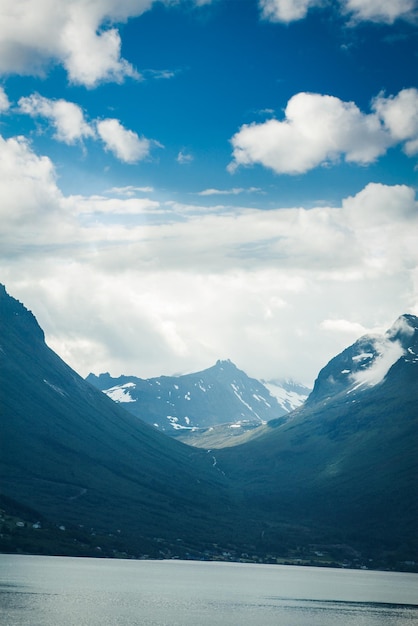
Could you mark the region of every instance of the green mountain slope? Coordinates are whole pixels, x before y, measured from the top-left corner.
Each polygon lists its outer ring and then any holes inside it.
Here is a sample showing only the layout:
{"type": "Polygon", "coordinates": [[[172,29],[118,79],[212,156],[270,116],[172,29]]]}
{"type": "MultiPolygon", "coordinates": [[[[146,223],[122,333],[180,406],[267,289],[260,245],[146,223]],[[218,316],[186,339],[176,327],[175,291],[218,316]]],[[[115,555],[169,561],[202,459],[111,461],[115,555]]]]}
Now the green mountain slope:
{"type": "Polygon", "coordinates": [[[219,512],[233,509],[228,483],[206,452],[188,447],[157,432],[126,412],[102,393],[89,385],[61,360],[44,342],[44,336],[34,317],[22,304],[10,297],[2,286],[0,290],[0,485],[2,494],[34,509],[56,523],[89,526],[102,531],[126,533],[141,551],[141,540],[146,543],[155,537],[169,544],[186,535],[193,546],[233,535],[234,524],[219,512]]]}
{"type": "Polygon", "coordinates": [[[292,413],[288,422],[274,421],[259,429],[242,445],[217,451],[218,463],[225,473],[245,487],[247,506],[263,510],[269,522],[272,543],[277,539],[275,524],[286,520],[293,524],[297,520],[310,529],[320,528],[328,543],[334,535],[336,540],[358,545],[373,553],[397,550],[407,555],[418,554],[418,319],[413,316],[402,316],[401,321],[408,328],[401,336],[392,329],[384,339],[385,352],[378,349],[358,373],[358,362],[367,354],[361,342],[332,360],[319,375],[311,396],[303,407],[292,413]],[[379,368],[382,374],[384,361],[389,370],[378,383],[375,375],[379,368]],[[391,349],[396,358],[398,347],[400,356],[391,366],[386,356],[391,349]],[[344,384],[336,378],[343,372],[344,384]],[[351,373],[349,363],[356,364],[351,373]]]}

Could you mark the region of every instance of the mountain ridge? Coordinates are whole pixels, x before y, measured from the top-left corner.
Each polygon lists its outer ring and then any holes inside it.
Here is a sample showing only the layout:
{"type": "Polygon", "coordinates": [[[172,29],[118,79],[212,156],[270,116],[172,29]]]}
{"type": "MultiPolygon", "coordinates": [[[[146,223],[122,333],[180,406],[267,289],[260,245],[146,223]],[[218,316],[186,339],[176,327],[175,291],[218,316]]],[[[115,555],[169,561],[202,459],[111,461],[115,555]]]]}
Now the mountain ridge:
{"type": "Polygon", "coordinates": [[[219,361],[209,368],[193,373],[176,376],[163,376],[146,379],[124,375],[114,379],[109,373],[97,375],[89,374],[86,380],[116,401],[124,404],[126,409],[147,423],[168,434],[177,436],[183,431],[194,431],[229,424],[237,428],[251,428],[288,413],[292,403],[299,406],[306,398],[308,390],[301,385],[287,383],[287,389],[276,384],[266,384],[248,376],[229,359],[219,361]],[[277,398],[281,389],[281,400],[277,398]]]}

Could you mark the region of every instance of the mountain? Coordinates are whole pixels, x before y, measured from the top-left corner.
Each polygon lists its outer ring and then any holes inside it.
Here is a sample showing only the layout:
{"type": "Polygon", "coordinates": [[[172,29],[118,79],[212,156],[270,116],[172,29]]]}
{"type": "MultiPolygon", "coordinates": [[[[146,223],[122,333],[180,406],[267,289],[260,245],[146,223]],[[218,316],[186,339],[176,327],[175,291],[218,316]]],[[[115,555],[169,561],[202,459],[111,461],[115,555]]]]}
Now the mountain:
{"type": "Polygon", "coordinates": [[[232,447],[201,449],[189,447],[143,423],[75,373],[46,345],[44,335],[32,313],[0,287],[0,551],[106,556],[137,556],[236,559],[329,565],[336,564],[403,569],[417,567],[418,556],[418,318],[402,315],[385,335],[364,337],[329,362],[320,372],[309,399],[300,408],[234,438],[232,447]]]}
{"type": "Polygon", "coordinates": [[[292,382],[273,382],[264,384],[257,380],[249,377],[229,360],[218,361],[214,366],[200,372],[179,376],[162,376],[157,378],[143,379],[132,376],[121,376],[113,379],[108,373],[97,376],[90,373],[86,380],[102,391],[133,414],[167,434],[178,435],[187,431],[204,430],[215,426],[228,424],[235,430],[244,430],[284,415],[295,406],[299,406],[307,396],[307,389],[292,382]]]}
{"type": "Polygon", "coordinates": [[[311,392],[311,389],[306,386],[291,379],[273,379],[268,381],[262,380],[261,381],[268,390],[277,400],[284,412],[290,412],[301,406],[304,403],[311,392]]]}
{"type": "MultiPolygon", "coordinates": [[[[23,507],[36,511],[33,515],[63,527],[70,526],[79,533],[88,527],[90,538],[101,533],[102,540],[123,546],[131,554],[184,554],[187,545],[201,548],[213,542],[219,544],[234,536],[237,524],[234,512],[235,501],[228,481],[214,464],[213,458],[204,451],[191,448],[164,435],[140,421],[80,377],[46,346],[44,335],[35,318],[22,304],[8,295],[5,288],[0,286],[0,488],[2,499],[19,510],[23,507]],[[177,538],[188,539],[181,545],[177,538]]],[[[73,549],[78,553],[81,549],[78,543],[73,549]]]]}
{"type": "Polygon", "coordinates": [[[305,534],[305,544],[313,544],[313,531],[320,529],[328,543],[355,545],[375,559],[390,555],[390,559],[418,561],[418,536],[417,532],[418,508],[418,317],[403,314],[383,336],[365,336],[330,361],[319,373],[312,392],[305,404],[290,414],[287,420],[274,420],[246,436],[240,445],[216,451],[218,465],[231,479],[239,482],[245,494],[248,509],[264,510],[267,529],[264,536],[265,544],[280,542],[280,524],[298,521],[305,534]]]}

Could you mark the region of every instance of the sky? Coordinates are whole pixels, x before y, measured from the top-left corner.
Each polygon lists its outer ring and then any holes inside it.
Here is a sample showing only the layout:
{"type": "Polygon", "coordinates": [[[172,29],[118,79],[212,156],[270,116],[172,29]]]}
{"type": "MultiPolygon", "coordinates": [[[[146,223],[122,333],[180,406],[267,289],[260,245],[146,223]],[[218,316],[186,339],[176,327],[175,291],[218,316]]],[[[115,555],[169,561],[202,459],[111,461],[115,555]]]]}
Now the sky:
{"type": "Polygon", "coordinates": [[[310,386],[326,362],[365,333],[382,333],[403,313],[418,314],[418,0],[87,0],[1,0],[0,11],[0,282],[32,311],[45,332],[47,344],[81,375],[104,372],[149,377],[198,371],[228,358],[250,375],[262,379],[292,378],[310,386]]]}

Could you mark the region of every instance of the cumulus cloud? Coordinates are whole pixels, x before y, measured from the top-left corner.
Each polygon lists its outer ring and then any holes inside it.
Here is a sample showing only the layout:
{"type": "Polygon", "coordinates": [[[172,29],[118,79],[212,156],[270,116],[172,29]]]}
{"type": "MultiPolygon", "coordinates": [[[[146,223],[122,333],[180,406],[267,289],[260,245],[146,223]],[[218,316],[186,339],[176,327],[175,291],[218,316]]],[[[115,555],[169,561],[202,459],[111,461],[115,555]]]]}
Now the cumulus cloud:
{"type": "Polygon", "coordinates": [[[305,18],[310,8],[322,4],[322,0],[259,0],[259,5],[261,9],[262,15],[265,19],[287,23],[305,18]]]}
{"type": "MultiPolygon", "coordinates": [[[[66,0],[62,3],[51,0],[2,0],[0,7],[0,74],[42,75],[51,64],[61,64],[65,69],[71,82],[92,88],[105,81],[122,82],[126,77],[139,78],[138,72],[127,60],[121,57],[121,37],[116,25],[138,16],[150,9],[156,0],[66,0]]],[[[193,0],[197,6],[208,3],[201,0],[193,0]]],[[[168,72],[164,71],[160,76],[169,77],[168,72]]],[[[172,0],[162,0],[169,5],[172,0]]]]}
{"type": "Polygon", "coordinates": [[[62,99],[56,100],[46,98],[38,94],[33,94],[28,97],[22,97],[19,101],[19,109],[21,113],[27,114],[34,118],[39,117],[47,119],[55,129],[54,139],[70,145],[85,138],[102,139],[105,149],[113,153],[115,157],[126,163],[135,163],[146,158],[150,152],[152,145],[161,145],[157,142],[140,136],[136,133],[123,127],[118,119],[107,119],[89,123],[85,119],[82,109],[76,104],[62,99]]]}
{"type": "Polygon", "coordinates": [[[414,88],[401,90],[396,96],[385,97],[381,94],[373,101],[373,107],[376,112],[393,138],[394,142],[405,142],[404,147],[405,152],[410,156],[418,152],[418,90],[414,88]]]}
{"type": "Polygon", "coordinates": [[[399,18],[409,19],[414,17],[417,13],[417,4],[416,0],[340,0],[343,10],[351,14],[354,21],[368,21],[388,23],[391,24],[399,18]]]}
{"type": "Polygon", "coordinates": [[[150,152],[152,144],[150,140],[143,137],[141,138],[133,131],[125,129],[121,123],[116,119],[105,119],[97,123],[97,132],[104,143],[107,150],[111,151],[118,159],[126,163],[135,163],[146,158],[150,152]]]}
{"type": "Polygon", "coordinates": [[[0,86],[0,113],[8,110],[10,106],[10,103],[8,99],[7,95],[2,86],[0,86]]]}
{"type": "Polygon", "coordinates": [[[407,221],[415,216],[416,212],[415,193],[413,189],[405,185],[397,185],[389,186],[377,183],[370,183],[362,190],[354,196],[344,199],[342,204],[347,216],[349,222],[353,228],[364,228],[371,227],[378,228],[386,226],[394,226],[398,223],[407,221]]]}
{"type": "Polygon", "coordinates": [[[343,158],[347,162],[365,165],[373,162],[390,147],[403,142],[404,151],[410,156],[418,152],[418,90],[412,88],[403,90],[395,96],[386,97],[381,94],[372,101],[372,113],[364,113],[352,102],[345,102],[333,96],[301,92],[292,97],[285,108],[283,120],[271,119],[261,123],[245,124],[232,138],[233,160],[227,169],[232,173],[240,166],[260,164],[280,174],[297,174],[306,172],[318,166],[332,164],[343,158]]]}
{"type": "Polygon", "coordinates": [[[62,99],[57,100],[53,100],[43,97],[37,93],[30,96],[20,98],[19,103],[20,111],[33,117],[43,117],[49,120],[55,128],[55,138],[59,141],[69,144],[73,144],[76,142],[88,137],[94,137],[95,133],[92,127],[86,121],[82,109],[74,103],[66,101],[62,99]]]}
{"type": "Polygon", "coordinates": [[[2,199],[0,206],[0,246],[3,255],[20,258],[25,257],[26,248],[40,240],[46,245],[64,245],[67,238],[71,238],[72,224],[61,204],[62,195],[56,184],[55,168],[48,157],[36,155],[24,137],[16,137],[5,140],[0,134],[0,195],[2,199]]]}
{"type": "MultiPolygon", "coordinates": [[[[413,19],[417,13],[417,4],[416,0],[339,0],[340,9],[342,13],[350,16],[352,24],[363,21],[371,21],[391,24],[398,19],[413,19]]],[[[288,23],[305,18],[309,10],[314,7],[322,7],[333,6],[331,0],[259,0],[259,5],[263,18],[273,21],[288,23]]]]}
{"type": "Polygon", "coordinates": [[[250,165],[259,163],[279,173],[295,174],[305,172],[322,164],[335,162],[342,157],[348,162],[363,164],[371,163],[384,153],[391,142],[388,132],[383,128],[376,114],[363,114],[353,102],[345,102],[333,96],[301,92],[290,99],[284,112],[285,117],[283,121],[272,119],[260,124],[255,123],[243,126],[231,139],[234,160],[229,168],[232,172],[240,165],[250,165]]]}
{"type": "Polygon", "coordinates": [[[111,24],[125,21],[130,17],[139,15],[151,7],[153,0],[131,0],[121,3],[115,0],[68,0],[64,3],[57,3],[50,0],[5,0],[1,3],[0,16],[0,72],[7,74],[13,73],[24,74],[42,74],[50,63],[59,63],[64,66],[71,81],[92,88],[100,82],[110,80],[120,82],[127,76],[137,76],[135,69],[120,56],[121,42],[119,32],[111,24]]]}

